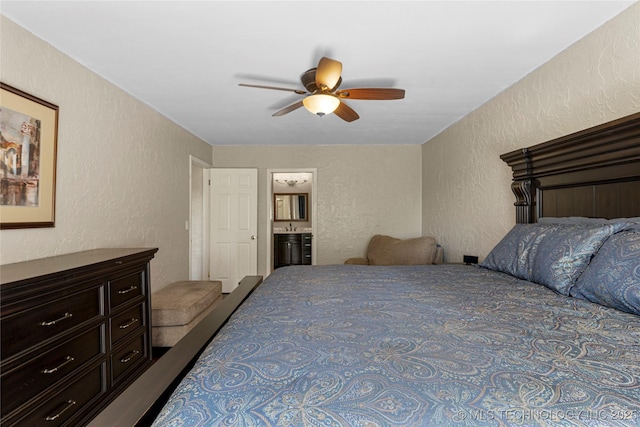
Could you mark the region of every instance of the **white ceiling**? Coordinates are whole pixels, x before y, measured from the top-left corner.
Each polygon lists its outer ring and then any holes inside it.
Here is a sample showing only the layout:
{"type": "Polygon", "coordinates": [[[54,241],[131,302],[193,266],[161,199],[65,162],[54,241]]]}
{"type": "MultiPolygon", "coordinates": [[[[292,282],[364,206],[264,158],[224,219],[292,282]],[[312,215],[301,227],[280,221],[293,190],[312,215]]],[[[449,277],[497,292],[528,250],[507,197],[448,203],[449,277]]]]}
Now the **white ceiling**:
{"type": "Polygon", "coordinates": [[[625,1],[256,1],[1,1],[1,13],[212,145],[389,144],[422,144],[635,2],[625,1]],[[276,111],[302,98],[288,92],[239,87],[238,83],[272,85],[303,89],[298,77],[324,55],[343,62],[342,87],[397,87],[407,90],[404,100],[384,101],[348,101],[361,118],[349,124],[332,115],[319,118],[302,108],[282,117],[270,117],[276,111]]]}

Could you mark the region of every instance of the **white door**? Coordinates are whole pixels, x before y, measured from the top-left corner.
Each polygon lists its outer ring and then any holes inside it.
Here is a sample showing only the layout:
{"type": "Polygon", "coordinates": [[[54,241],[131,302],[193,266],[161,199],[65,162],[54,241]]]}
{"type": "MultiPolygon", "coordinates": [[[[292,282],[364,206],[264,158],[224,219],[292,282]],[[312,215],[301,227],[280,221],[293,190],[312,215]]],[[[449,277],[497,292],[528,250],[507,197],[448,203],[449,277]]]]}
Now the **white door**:
{"type": "Polygon", "coordinates": [[[236,288],[239,282],[245,275],[257,275],[257,169],[211,169],[210,184],[211,243],[210,248],[210,280],[218,280],[222,282],[222,292],[227,293],[236,288]]]}

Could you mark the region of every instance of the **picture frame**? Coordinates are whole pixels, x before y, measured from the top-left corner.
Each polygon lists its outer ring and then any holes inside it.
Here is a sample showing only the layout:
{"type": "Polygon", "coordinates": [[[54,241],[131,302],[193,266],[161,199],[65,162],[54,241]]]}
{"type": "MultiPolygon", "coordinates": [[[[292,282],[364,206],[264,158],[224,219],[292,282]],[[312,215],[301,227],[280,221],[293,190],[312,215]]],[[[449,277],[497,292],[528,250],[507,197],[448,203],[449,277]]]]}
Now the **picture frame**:
{"type": "Polygon", "coordinates": [[[0,82],[0,229],[55,227],[55,205],[58,117],[59,110],[57,106],[4,83],[0,82]]]}

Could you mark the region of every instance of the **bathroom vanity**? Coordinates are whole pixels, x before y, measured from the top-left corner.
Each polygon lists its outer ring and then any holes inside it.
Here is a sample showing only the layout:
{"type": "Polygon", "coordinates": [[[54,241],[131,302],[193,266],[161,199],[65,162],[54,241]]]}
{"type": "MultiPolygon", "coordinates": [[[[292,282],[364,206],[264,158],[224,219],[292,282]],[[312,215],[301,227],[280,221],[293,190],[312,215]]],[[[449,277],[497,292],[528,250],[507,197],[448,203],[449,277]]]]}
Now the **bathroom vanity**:
{"type": "Polygon", "coordinates": [[[305,232],[288,232],[284,233],[274,233],[274,269],[277,268],[290,265],[311,265],[312,261],[312,246],[311,244],[312,234],[305,232]]]}

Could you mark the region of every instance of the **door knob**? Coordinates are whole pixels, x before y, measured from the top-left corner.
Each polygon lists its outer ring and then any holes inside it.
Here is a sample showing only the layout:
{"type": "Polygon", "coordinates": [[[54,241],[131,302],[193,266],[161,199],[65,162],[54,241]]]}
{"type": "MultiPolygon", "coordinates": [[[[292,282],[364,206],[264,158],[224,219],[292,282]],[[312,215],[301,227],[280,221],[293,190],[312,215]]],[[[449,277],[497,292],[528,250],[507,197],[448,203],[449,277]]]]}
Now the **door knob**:
{"type": "Polygon", "coordinates": [[[251,238],[251,240],[255,240],[256,239],[255,235],[252,235],[251,238]]]}

